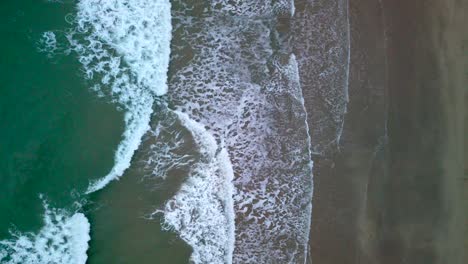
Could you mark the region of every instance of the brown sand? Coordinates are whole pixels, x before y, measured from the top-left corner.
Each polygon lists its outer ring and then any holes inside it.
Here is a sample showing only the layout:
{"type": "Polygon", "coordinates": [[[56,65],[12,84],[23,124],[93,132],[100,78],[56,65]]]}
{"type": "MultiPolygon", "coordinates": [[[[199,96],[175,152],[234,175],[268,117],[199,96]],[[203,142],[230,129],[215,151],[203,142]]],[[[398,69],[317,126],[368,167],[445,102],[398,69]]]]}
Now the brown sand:
{"type": "Polygon", "coordinates": [[[388,264],[406,263],[411,264],[457,264],[468,263],[468,259],[463,252],[468,250],[467,216],[468,206],[467,148],[468,144],[467,122],[468,56],[467,46],[468,26],[468,2],[453,0],[382,0],[382,4],[377,0],[358,0],[350,2],[351,24],[350,101],[339,152],[331,157],[316,157],[314,171],[315,191],[310,245],[313,264],[377,263],[388,264]]]}
{"type": "Polygon", "coordinates": [[[369,248],[370,245],[364,245],[368,240],[359,241],[360,233],[364,232],[365,226],[361,225],[366,212],[366,202],[368,195],[368,186],[373,174],[377,173],[382,154],[382,146],[385,142],[385,117],[386,113],[385,98],[385,65],[384,38],[380,4],[376,1],[356,1],[350,6],[351,22],[351,58],[349,86],[350,101],[340,144],[340,151],[332,157],[316,157],[314,169],[314,186],[313,215],[311,235],[311,251],[313,263],[360,263],[360,248],[369,248]]]}

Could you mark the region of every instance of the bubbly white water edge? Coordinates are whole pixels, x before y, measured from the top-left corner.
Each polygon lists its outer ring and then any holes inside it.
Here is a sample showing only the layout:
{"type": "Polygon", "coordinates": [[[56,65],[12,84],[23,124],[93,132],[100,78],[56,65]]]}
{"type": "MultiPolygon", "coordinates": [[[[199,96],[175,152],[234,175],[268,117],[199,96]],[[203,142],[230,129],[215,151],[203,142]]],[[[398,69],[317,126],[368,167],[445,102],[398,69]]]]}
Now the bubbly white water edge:
{"type": "Polygon", "coordinates": [[[215,264],[232,263],[232,257],[235,239],[235,220],[233,194],[233,170],[227,150],[222,146],[218,145],[214,137],[199,123],[192,119],[187,114],[174,110],[184,127],[190,131],[199,149],[202,159],[192,168],[189,176],[176,195],[167,202],[163,211],[165,225],[177,232],[181,238],[189,244],[193,249],[191,261],[198,264],[211,263],[215,264]]]}

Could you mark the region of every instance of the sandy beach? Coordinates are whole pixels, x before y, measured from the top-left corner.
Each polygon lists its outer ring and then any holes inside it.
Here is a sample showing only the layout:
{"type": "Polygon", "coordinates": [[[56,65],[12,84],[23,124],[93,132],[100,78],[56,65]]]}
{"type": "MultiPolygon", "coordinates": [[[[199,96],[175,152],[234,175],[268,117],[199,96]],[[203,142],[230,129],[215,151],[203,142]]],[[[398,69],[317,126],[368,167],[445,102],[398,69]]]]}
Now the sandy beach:
{"type": "MultiPolygon", "coordinates": [[[[329,156],[315,156],[313,214],[310,244],[312,262],[321,264],[408,263],[466,263],[467,235],[466,229],[468,208],[466,170],[468,162],[466,152],[467,85],[466,48],[468,36],[464,28],[468,23],[466,15],[468,3],[460,1],[381,1],[362,0],[350,2],[351,53],[349,81],[349,102],[339,147],[329,156]]],[[[307,104],[308,90],[304,92],[307,104]]]]}

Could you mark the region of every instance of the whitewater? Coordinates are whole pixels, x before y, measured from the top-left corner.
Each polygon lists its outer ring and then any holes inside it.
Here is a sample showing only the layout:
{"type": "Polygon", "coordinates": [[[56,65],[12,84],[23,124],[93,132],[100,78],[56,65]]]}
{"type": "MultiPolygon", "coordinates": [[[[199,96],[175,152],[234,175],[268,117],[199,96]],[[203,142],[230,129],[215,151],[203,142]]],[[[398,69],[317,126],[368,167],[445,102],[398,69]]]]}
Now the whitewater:
{"type": "MultiPolygon", "coordinates": [[[[204,127],[219,145],[224,145],[232,166],[234,191],[232,196],[235,216],[234,249],[232,253],[232,263],[302,263],[306,261],[312,205],[312,167],[309,130],[299,76],[298,63],[290,45],[291,35],[281,29],[281,23],[288,24],[295,13],[294,3],[290,1],[230,1],[215,0],[202,3],[188,3],[184,1],[172,1],[178,8],[173,10],[174,24],[173,47],[173,63],[179,66],[169,78],[170,89],[168,95],[177,111],[182,112],[204,127]]],[[[194,244],[193,237],[210,229],[210,225],[206,222],[198,228],[184,230],[190,238],[186,240],[190,245],[194,244]]],[[[196,203],[202,205],[201,209],[210,208],[210,203],[201,203],[189,198],[180,202],[184,204],[196,203]]],[[[216,245],[216,240],[212,235],[203,239],[204,243],[216,245]]],[[[222,261],[211,262],[200,261],[195,263],[226,263],[222,261]]],[[[225,227],[218,227],[217,234],[225,227]]]]}
{"type": "Polygon", "coordinates": [[[232,263],[232,254],[234,249],[235,223],[233,200],[233,173],[229,155],[223,144],[218,144],[213,136],[199,123],[192,119],[186,114],[178,111],[174,111],[181,123],[191,134],[199,150],[200,160],[192,167],[187,180],[181,187],[177,194],[167,202],[163,210],[164,222],[169,228],[178,232],[181,238],[187,242],[194,250],[190,260],[194,263],[232,263]]]}
{"type": "Polygon", "coordinates": [[[142,136],[148,131],[155,96],[161,96],[167,92],[167,71],[169,63],[171,32],[171,6],[169,0],[117,0],[111,1],[83,0],[78,3],[76,19],[77,29],[69,36],[70,44],[79,56],[79,60],[83,65],[87,78],[91,79],[98,75],[101,83],[93,87],[100,95],[108,97],[125,110],[125,121],[126,127],[122,140],[115,153],[114,166],[106,176],[92,184],[88,189],[87,194],[103,188],[111,181],[120,177],[129,166],[133,155],[140,143],[142,136]]]}
{"type": "Polygon", "coordinates": [[[40,264],[44,263],[59,264],[63,263],[78,264],[85,264],[87,259],[87,253],[88,248],[90,225],[86,217],[81,213],[71,213],[65,210],[50,208],[47,203],[44,203],[45,212],[43,218],[44,226],[40,229],[38,233],[30,233],[12,232],[12,238],[8,240],[4,240],[0,241],[0,262],[7,264],[40,264]]]}
{"type": "MultiPolygon", "coordinates": [[[[174,233],[193,249],[190,261],[197,264],[248,263],[303,263],[307,261],[312,208],[313,180],[312,154],[322,154],[339,142],[348,100],[347,81],[349,54],[349,27],[343,27],[348,18],[347,7],[342,0],[317,8],[318,13],[306,13],[303,5],[290,0],[228,0],[193,1],[171,0],[80,0],[76,6],[76,13],[66,18],[74,27],[65,33],[68,48],[63,48],[61,33],[49,31],[42,35],[42,44],[50,54],[60,52],[76,55],[92,91],[124,113],[125,129],[114,156],[114,163],[107,175],[89,175],[97,180],[90,183],[85,195],[99,191],[121,177],[130,166],[143,166],[149,177],[165,181],[174,174],[168,172],[181,167],[189,167],[174,195],[158,207],[146,212],[148,221],[161,221],[164,228],[174,233]],[[339,17],[325,33],[309,29],[324,18],[331,19],[337,9],[339,17]],[[313,102],[325,101],[323,109],[305,104],[304,91],[313,91],[313,102]],[[137,149],[145,159],[142,163],[131,164],[137,149]],[[170,140],[164,140],[164,133],[172,136],[170,140]]],[[[45,205],[44,227],[36,233],[16,233],[13,239],[1,242],[0,260],[6,259],[9,263],[60,263],[85,264],[91,226],[83,213],[49,208],[45,205]],[[56,251],[49,252],[51,244],[56,251]]],[[[311,7],[316,1],[306,1],[311,7]]]]}

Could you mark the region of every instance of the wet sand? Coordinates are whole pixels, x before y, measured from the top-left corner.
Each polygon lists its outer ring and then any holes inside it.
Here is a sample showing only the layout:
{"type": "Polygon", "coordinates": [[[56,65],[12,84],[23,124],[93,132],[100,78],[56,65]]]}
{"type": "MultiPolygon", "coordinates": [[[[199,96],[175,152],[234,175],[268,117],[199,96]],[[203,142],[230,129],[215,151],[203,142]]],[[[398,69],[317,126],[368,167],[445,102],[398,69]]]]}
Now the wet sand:
{"type": "Polygon", "coordinates": [[[468,248],[466,227],[468,207],[467,154],[467,71],[467,22],[468,3],[461,1],[429,1],[359,0],[350,3],[351,41],[351,58],[349,86],[350,101],[341,140],[333,155],[314,157],[314,185],[313,214],[310,244],[312,262],[322,264],[373,263],[391,264],[402,263],[467,263],[464,253],[468,248]]]}

